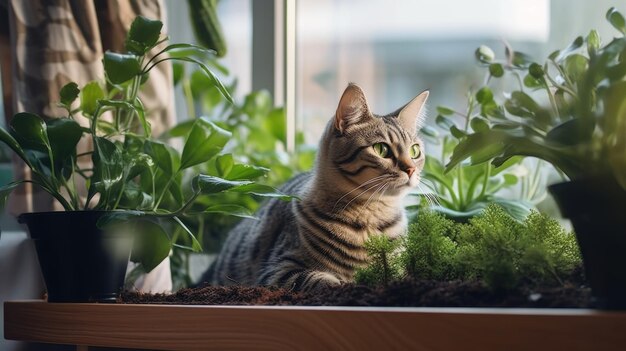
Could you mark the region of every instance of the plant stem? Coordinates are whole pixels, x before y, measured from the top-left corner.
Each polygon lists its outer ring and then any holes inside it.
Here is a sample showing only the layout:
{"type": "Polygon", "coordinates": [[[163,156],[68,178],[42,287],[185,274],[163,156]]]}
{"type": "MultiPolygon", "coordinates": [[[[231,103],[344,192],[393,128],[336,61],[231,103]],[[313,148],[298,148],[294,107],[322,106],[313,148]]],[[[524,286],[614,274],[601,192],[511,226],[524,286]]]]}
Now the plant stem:
{"type": "MultiPolygon", "coordinates": [[[[542,79],[544,88],[546,91],[549,98],[550,103],[556,118],[561,119],[560,116],[559,110],[554,95],[551,90],[550,87],[545,79],[542,79]]],[[[549,76],[548,75],[546,70],[545,76],[549,76]]]]}
{"type": "Polygon", "coordinates": [[[172,175],[166,184],[163,191],[160,196],[158,200],[153,209],[155,212],[158,207],[163,199],[165,194],[166,194],[171,184],[180,171],[178,171],[173,175],[172,175]]]}
{"type": "Polygon", "coordinates": [[[197,118],[196,114],[194,102],[193,100],[193,96],[189,80],[185,79],[183,82],[183,91],[188,111],[188,115],[192,117],[193,118],[197,118]]]}
{"type": "Polygon", "coordinates": [[[488,162],[486,162],[486,169],[485,176],[483,182],[483,186],[481,190],[480,197],[482,197],[485,195],[488,184],[488,183],[490,176],[491,168],[491,164],[488,162]]]}
{"type": "MultiPolygon", "coordinates": [[[[126,183],[124,180],[122,183],[122,186],[120,190],[115,203],[112,209],[114,209],[113,210],[117,208],[121,199],[125,189],[126,183]]],[[[122,179],[125,179],[125,175],[124,174],[122,179]]]]}
{"type": "Polygon", "coordinates": [[[462,167],[460,164],[457,169],[457,177],[458,177],[457,181],[458,197],[458,210],[464,210],[465,208],[465,201],[463,191],[463,179],[464,175],[463,172],[462,167]]]}
{"type": "MultiPolygon", "coordinates": [[[[27,183],[31,183],[37,185],[52,196],[58,201],[59,201],[66,211],[72,211],[73,209],[71,204],[67,202],[67,200],[56,191],[49,187],[47,184],[32,180],[24,180],[23,182],[27,183]]],[[[39,175],[42,179],[42,180],[46,179],[39,175]]]]}

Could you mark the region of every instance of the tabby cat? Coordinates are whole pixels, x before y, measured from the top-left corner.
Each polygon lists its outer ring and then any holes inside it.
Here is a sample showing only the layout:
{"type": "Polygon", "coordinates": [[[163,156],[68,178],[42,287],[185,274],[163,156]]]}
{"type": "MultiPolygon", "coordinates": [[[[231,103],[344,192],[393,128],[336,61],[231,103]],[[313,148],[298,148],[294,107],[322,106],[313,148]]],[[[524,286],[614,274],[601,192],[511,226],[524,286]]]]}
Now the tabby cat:
{"type": "Polygon", "coordinates": [[[342,95],[335,116],[329,123],[321,140],[316,166],[312,172],[298,175],[285,184],[281,191],[297,196],[301,199],[288,202],[272,199],[259,209],[258,220],[245,219],[231,231],[218,258],[202,279],[213,284],[272,285],[307,291],[352,281],[355,268],[366,266],[368,259],[363,243],[371,233],[384,233],[392,238],[405,233],[407,222],[402,203],[403,198],[409,189],[417,185],[424,162],[423,143],[417,135],[428,91],[422,93],[396,112],[383,116],[371,114],[362,90],[356,85],[350,84],[342,95]]]}

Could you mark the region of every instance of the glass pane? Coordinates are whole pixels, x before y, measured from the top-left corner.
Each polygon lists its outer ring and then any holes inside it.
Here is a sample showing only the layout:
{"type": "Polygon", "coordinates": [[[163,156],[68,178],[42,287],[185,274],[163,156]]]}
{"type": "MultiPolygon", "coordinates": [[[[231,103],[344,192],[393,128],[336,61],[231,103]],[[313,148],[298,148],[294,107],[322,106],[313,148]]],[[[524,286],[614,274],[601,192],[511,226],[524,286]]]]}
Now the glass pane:
{"type": "MultiPolygon", "coordinates": [[[[492,47],[499,57],[504,57],[505,41],[515,49],[539,58],[544,57],[556,48],[563,48],[578,35],[584,35],[592,28],[597,28],[606,41],[613,33],[604,20],[604,13],[611,5],[611,1],[582,2],[538,0],[476,0],[472,1],[456,0],[433,1],[396,0],[392,1],[374,0],[363,1],[347,0],[302,0],[297,2],[297,127],[305,133],[307,143],[316,144],[344,89],[349,82],[358,83],[365,92],[374,113],[385,114],[399,108],[420,92],[429,88],[431,93],[429,104],[431,111],[438,105],[446,105],[461,109],[466,105],[465,95],[468,88],[484,79],[477,66],[474,56],[475,49],[482,44],[492,47]]],[[[429,119],[434,119],[434,113],[429,113],[429,119]]]]}
{"type": "MultiPolygon", "coordinates": [[[[252,12],[250,0],[230,0],[228,1],[220,1],[218,5],[218,17],[222,27],[227,47],[227,54],[219,60],[220,64],[226,67],[229,71],[228,77],[220,76],[224,81],[230,84],[233,79],[237,80],[236,98],[241,98],[251,90],[252,34],[252,12]]],[[[188,2],[177,0],[166,0],[167,12],[167,30],[172,42],[177,43],[197,43],[190,20],[188,2]]],[[[175,98],[177,117],[180,121],[187,118],[187,111],[185,107],[185,102],[181,87],[177,87],[175,98]]],[[[188,64],[187,69],[196,69],[194,65],[188,64]]]]}

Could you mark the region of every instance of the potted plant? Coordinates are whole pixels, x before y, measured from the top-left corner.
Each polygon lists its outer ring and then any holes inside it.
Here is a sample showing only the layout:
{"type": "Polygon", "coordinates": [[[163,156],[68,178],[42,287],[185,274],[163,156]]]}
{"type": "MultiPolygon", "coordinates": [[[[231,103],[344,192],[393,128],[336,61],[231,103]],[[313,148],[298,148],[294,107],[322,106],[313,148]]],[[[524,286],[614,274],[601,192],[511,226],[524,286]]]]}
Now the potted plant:
{"type": "Polygon", "coordinates": [[[579,36],[567,48],[553,52],[543,64],[533,62],[530,57],[507,48],[505,61],[496,61],[492,50],[483,46],[476,51],[477,58],[489,71],[489,78],[514,77],[519,88],[505,95],[503,103],[497,100],[488,85],[479,90],[481,110],[474,119],[488,122],[472,133],[464,136],[454,151],[446,170],[450,171],[462,161],[469,158],[474,164],[490,161],[496,168],[516,156],[536,157],[551,163],[568,181],[548,188],[557,201],[563,215],[572,221],[582,253],[586,274],[599,307],[626,309],[626,261],[623,254],[626,250],[626,118],[626,22],[619,12],[612,8],[606,13],[607,20],[622,34],[603,46],[595,29],[584,38],[579,36]],[[536,101],[539,95],[550,103],[547,109],[536,101]]]}
{"type": "Polygon", "coordinates": [[[273,188],[249,180],[258,176],[259,168],[235,163],[228,157],[221,161],[222,176],[196,173],[195,168],[218,157],[232,134],[205,118],[197,118],[184,136],[185,142],[181,152],[153,137],[145,108],[137,95],[153,67],[163,62],[173,60],[195,63],[202,69],[210,81],[227,100],[233,102],[229,92],[203,61],[213,55],[212,51],[190,44],[171,44],[150,57],[147,53],[168,39],[161,37],[162,22],[141,17],[134,19],[125,42],[127,53],[106,52],[103,59],[106,85],[94,80],[80,89],[75,83],[66,84],[60,92],[60,103],[67,112],[67,116],[45,120],[36,114],[21,112],[13,117],[7,130],[0,128],[0,140],[14,151],[32,171],[32,179],[15,181],[0,188],[0,200],[2,205],[10,192],[22,183],[30,183],[45,190],[63,206],[65,211],[21,214],[18,221],[26,224],[35,243],[48,292],[48,302],[113,301],[123,284],[133,238],[132,258],[149,271],[166,258],[174,244],[172,229],[175,225],[190,237],[190,250],[199,251],[202,247],[185,224],[185,218],[219,213],[240,216],[251,216],[245,208],[227,203],[206,202],[206,196],[226,192],[284,197],[273,188]],[[94,150],[81,154],[77,153],[76,146],[83,137],[89,139],[94,150]],[[77,118],[86,118],[89,126],[83,127],[77,122],[77,118]],[[91,160],[93,167],[83,169],[85,159],[91,160]],[[105,113],[112,115],[110,121],[104,118],[105,113]],[[199,208],[198,203],[209,204],[199,208]],[[78,98],[81,106],[75,107],[78,98]]]}

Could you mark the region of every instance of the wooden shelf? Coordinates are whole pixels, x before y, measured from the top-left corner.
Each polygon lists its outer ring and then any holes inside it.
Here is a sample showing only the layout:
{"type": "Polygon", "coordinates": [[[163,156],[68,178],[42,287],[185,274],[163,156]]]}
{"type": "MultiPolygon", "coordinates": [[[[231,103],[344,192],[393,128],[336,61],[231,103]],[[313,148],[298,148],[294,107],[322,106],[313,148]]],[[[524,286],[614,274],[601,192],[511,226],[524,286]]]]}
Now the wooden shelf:
{"type": "Polygon", "coordinates": [[[473,349],[492,350],[626,350],[626,313],[588,310],[442,308],[376,308],[233,306],[132,305],[108,304],[56,304],[39,301],[20,301],[4,303],[5,339],[50,343],[162,350],[229,350],[233,349],[320,350],[465,350],[473,349]]]}

